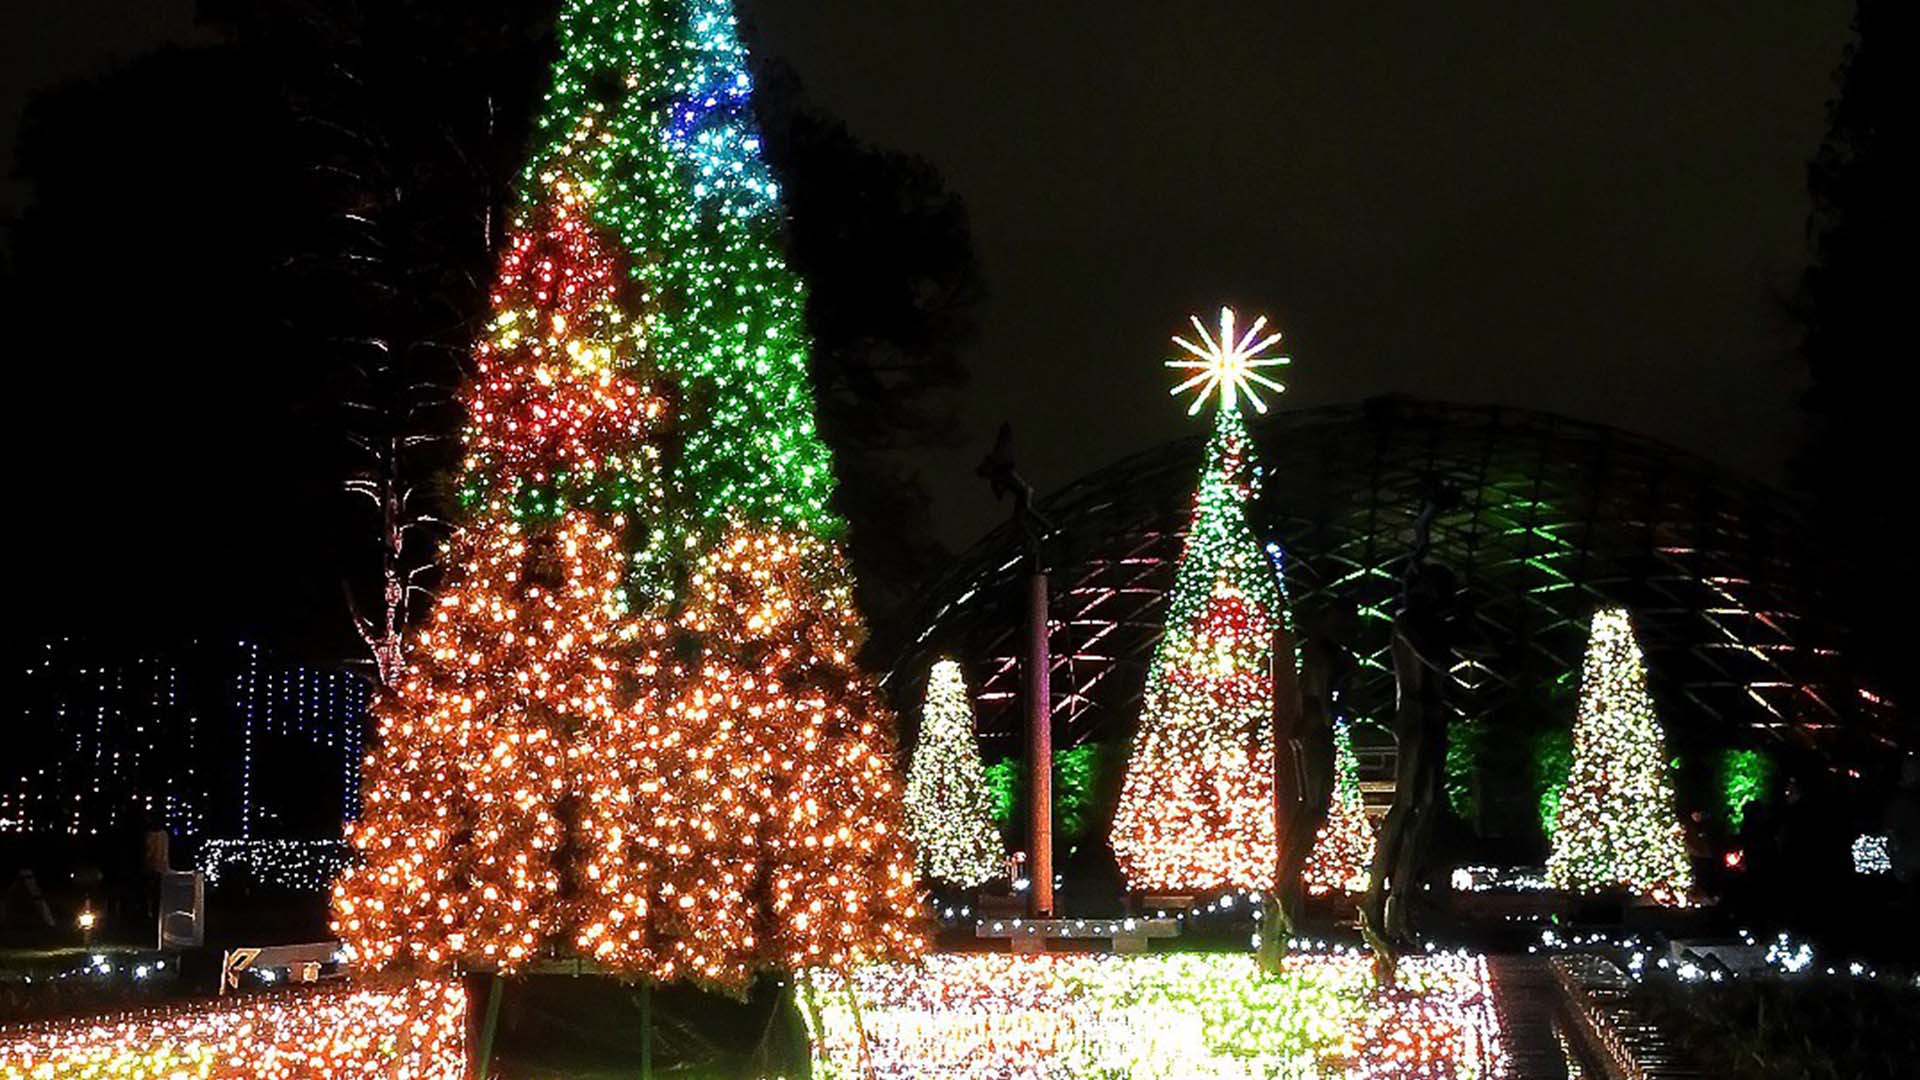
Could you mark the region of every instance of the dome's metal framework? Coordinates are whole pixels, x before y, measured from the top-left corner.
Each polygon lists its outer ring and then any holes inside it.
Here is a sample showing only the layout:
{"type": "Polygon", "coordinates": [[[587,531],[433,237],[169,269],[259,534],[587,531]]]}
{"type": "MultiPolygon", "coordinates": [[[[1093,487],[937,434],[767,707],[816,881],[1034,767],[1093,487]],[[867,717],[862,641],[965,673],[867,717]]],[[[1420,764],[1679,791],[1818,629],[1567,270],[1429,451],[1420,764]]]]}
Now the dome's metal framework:
{"type": "MultiPolygon", "coordinates": [[[[1673,723],[1716,741],[1777,740],[1842,763],[1896,743],[1892,711],[1863,689],[1837,650],[1838,628],[1821,618],[1801,516],[1789,499],[1677,450],[1621,431],[1533,411],[1382,398],[1355,405],[1273,414],[1252,425],[1261,454],[1262,488],[1251,519],[1282,565],[1290,600],[1297,608],[1336,594],[1362,611],[1361,672],[1348,694],[1353,715],[1385,720],[1393,704],[1388,628],[1417,515],[1436,480],[1460,492],[1459,504],[1433,524],[1433,557],[1456,572],[1470,608],[1476,648],[1455,658],[1460,713],[1495,722],[1524,712],[1570,711],[1591,611],[1603,603],[1629,606],[1646,650],[1654,693],[1673,723]]],[[[1183,539],[1204,441],[1198,435],[1128,458],[1066,487],[1036,506],[1054,528],[1046,542],[1053,572],[1053,701],[1057,746],[1126,737],[1133,722],[1183,539]]],[[[954,655],[969,667],[990,757],[1015,754],[1020,710],[1021,543],[1008,526],[977,543],[929,595],[916,638],[892,666],[887,682],[902,704],[912,702],[934,658],[954,655]]]]}

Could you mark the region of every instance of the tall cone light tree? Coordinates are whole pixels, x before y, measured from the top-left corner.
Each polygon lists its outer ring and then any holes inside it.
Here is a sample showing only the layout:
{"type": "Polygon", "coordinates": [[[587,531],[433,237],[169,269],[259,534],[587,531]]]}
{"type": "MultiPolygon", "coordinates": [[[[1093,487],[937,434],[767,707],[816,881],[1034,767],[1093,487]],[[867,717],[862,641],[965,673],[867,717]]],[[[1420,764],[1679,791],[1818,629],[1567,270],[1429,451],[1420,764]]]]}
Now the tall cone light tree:
{"type": "Polygon", "coordinates": [[[457,543],[488,553],[495,532],[579,535],[572,547],[528,546],[533,566],[490,573],[474,559],[457,562],[442,612],[471,633],[414,649],[409,679],[432,691],[458,672],[471,682],[418,701],[401,692],[386,707],[374,765],[389,822],[364,822],[354,838],[366,861],[336,889],[336,919],[355,954],[375,966],[471,961],[509,969],[540,950],[573,951],[616,973],[740,989],[760,971],[910,957],[923,947],[913,866],[892,759],[894,721],[852,659],[864,635],[840,541],[830,456],[814,430],[802,285],[780,255],[781,207],[749,115],[751,86],[729,3],[706,0],[568,0],[559,17],[560,50],[495,299],[495,324],[469,404],[467,522],[457,543]],[[474,838],[493,844],[516,875],[509,889],[477,871],[474,838]],[[519,592],[579,580],[583,591],[530,613],[519,592]]]}
{"type": "Polygon", "coordinates": [[[977,886],[1005,874],[1005,849],[992,816],[992,801],[975,734],[973,709],[959,663],[941,659],[930,672],[919,737],[908,772],[906,793],[909,824],[918,853],[921,876],[963,889],[977,886]]]}
{"type": "Polygon", "coordinates": [[[1255,491],[1251,441],[1238,404],[1242,397],[1264,412],[1260,391],[1282,389],[1261,370],[1287,361],[1262,355],[1280,336],[1266,335],[1264,318],[1239,332],[1232,311],[1223,309],[1216,334],[1194,319],[1197,340],[1173,339],[1193,357],[1168,362],[1178,370],[1195,372],[1173,392],[1197,391],[1191,415],[1217,393],[1219,399],[1189,533],[1176,571],[1165,630],[1149,667],[1140,722],[1109,839],[1130,889],[1196,891],[1272,887],[1276,871],[1271,657],[1273,633],[1285,615],[1276,572],[1247,525],[1246,504],[1255,491]]]}
{"type": "Polygon", "coordinates": [[[1583,669],[1570,776],[1560,801],[1547,869],[1549,883],[1556,888],[1588,892],[1622,889],[1669,903],[1683,903],[1691,886],[1691,871],[1668,772],[1663,734],[1647,689],[1645,664],[1626,610],[1612,607],[1595,612],[1583,669]]]}

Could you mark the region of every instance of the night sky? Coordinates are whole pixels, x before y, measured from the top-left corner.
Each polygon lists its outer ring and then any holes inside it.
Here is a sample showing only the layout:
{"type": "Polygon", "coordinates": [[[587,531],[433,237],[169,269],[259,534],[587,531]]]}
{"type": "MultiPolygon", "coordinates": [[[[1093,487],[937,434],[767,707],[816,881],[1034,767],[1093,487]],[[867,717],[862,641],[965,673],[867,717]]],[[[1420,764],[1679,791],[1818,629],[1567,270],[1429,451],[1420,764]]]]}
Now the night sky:
{"type": "MultiPolygon", "coordinates": [[[[816,98],[866,140],[927,156],[967,202],[992,297],[971,355],[967,446],[926,462],[947,544],[964,548],[1000,513],[971,471],[1000,419],[1014,422],[1023,472],[1044,492],[1125,454],[1195,428],[1166,394],[1166,335],[1223,301],[1277,321],[1295,358],[1287,404],[1315,406],[1389,391],[1545,408],[1650,434],[1775,482],[1798,437],[1795,397],[1804,380],[1783,302],[1805,262],[1805,163],[1819,142],[1852,7],[1841,0],[1572,4],[1456,0],[1447,4],[1194,2],[1012,3],[1003,0],[789,3],[747,1],[742,11],[761,47],[788,58],[816,98]]],[[[191,0],[64,0],[59,4],[8,4],[0,14],[0,143],[10,144],[26,94],[165,41],[192,42],[191,0]]],[[[110,454],[40,462],[58,484],[97,485],[110,454]]],[[[115,430],[87,431],[84,409],[71,436],[114,448],[115,430]]],[[[0,192],[0,206],[16,210],[29,194],[14,184],[0,192]]],[[[110,394],[113,365],[132,359],[98,359],[110,394]]],[[[230,529],[216,518],[179,528],[230,529]]]]}

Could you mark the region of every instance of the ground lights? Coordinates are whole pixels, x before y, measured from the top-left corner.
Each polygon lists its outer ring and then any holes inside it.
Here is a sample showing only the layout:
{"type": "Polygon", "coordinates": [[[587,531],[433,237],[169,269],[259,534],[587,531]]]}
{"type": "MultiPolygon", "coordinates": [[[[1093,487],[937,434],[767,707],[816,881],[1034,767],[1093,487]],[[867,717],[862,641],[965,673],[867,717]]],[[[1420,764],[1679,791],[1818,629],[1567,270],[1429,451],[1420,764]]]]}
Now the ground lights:
{"type": "Polygon", "coordinates": [[[0,1080],[240,1080],[465,1080],[467,1071],[467,998],[459,984],[424,981],[396,988],[331,989],[233,999],[218,1004],[105,1022],[73,1021],[30,1033],[0,1034],[0,1080]]]}
{"type": "Polygon", "coordinates": [[[1376,991],[1364,953],[1290,954],[1279,978],[1260,978],[1251,956],[1220,954],[1010,956],[998,953],[930,956],[921,967],[891,965],[858,970],[847,976],[816,972],[801,981],[801,1003],[816,1038],[816,1076],[1019,1078],[1085,1077],[1192,1078],[1444,1077],[1462,1079],[1503,1076],[1506,1066],[1484,960],[1464,954],[1439,954],[1407,960],[1398,990],[1376,991]]]}

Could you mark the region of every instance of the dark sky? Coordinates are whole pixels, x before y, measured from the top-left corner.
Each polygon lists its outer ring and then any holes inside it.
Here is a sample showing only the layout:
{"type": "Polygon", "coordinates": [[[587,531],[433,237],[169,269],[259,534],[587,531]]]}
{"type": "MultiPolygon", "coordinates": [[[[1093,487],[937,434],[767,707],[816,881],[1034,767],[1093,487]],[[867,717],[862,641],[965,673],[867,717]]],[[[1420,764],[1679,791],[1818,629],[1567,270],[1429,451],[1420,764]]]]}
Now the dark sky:
{"type": "MultiPolygon", "coordinates": [[[[1795,437],[1794,396],[1803,379],[1779,303],[1805,261],[1804,163],[1818,144],[1851,9],[1839,0],[1562,3],[1462,0],[1439,4],[1352,2],[919,3],[752,4],[767,46],[792,58],[815,96],[865,137],[925,153],[968,201],[994,299],[973,362],[972,420],[983,441],[999,417],[1013,419],[1031,480],[1043,490],[1192,426],[1165,396],[1164,343],[1187,313],[1226,301],[1276,318],[1294,355],[1292,405],[1335,402],[1386,391],[1535,406],[1628,427],[1775,479],[1795,437]]],[[[951,500],[951,521],[978,522],[985,497],[951,500]]],[[[942,466],[963,478],[977,450],[942,466]]]]}
{"type": "MultiPolygon", "coordinates": [[[[1193,312],[1227,303],[1276,319],[1295,358],[1288,404],[1313,406],[1388,391],[1547,408],[1644,432],[1767,479],[1779,479],[1796,432],[1794,397],[1803,379],[1780,303],[1804,263],[1804,164],[1819,142],[1851,8],[1844,0],[1716,0],[1543,4],[1529,0],[1457,0],[1443,4],[1226,0],[747,2],[742,5],[765,47],[790,59],[815,97],[866,140],[926,155],[967,200],[993,298],[972,357],[968,447],[928,461],[948,544],[963,548],[999,513],[970,472],[1000,418],[1014,421],[1024,470],[1042,491],[1194,426],[1165,395],[1166,338],[1193,312]]],[[[9,144],[26,93],[165,41],[192,41],[191,0],[64,0],[0,6],[0,144],[9,144]]],[[[8,187],[0,205],[17,206],[24,193],[8,187]]]]}

